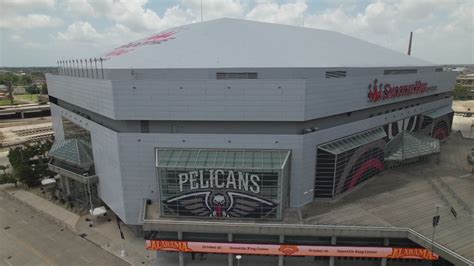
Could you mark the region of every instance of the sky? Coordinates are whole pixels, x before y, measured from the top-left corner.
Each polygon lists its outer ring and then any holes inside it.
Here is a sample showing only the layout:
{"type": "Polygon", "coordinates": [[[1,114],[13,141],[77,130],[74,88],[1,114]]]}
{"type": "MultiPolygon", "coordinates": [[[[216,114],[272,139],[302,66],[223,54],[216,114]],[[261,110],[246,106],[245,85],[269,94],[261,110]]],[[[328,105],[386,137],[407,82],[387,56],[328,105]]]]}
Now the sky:
{"type": "MultiPolygon", "coordinates": [[[[414,32],[412,51],[413,56],[438,64],[474,64],[474,20],[473,15],[474,1],[468,0],[296,0],[202,0],[203,8],[202,17],[204,21],[225,17],[245,19],[338,31],[345,34],[401,52],[406,54],[410,31],[414,32]]],[[[0,0],[0,66],[56,66],[57,59],[88,58],[97,56],[108,50],[172,27],[201,21],[201,0],[8,0],[0,0]]]]}

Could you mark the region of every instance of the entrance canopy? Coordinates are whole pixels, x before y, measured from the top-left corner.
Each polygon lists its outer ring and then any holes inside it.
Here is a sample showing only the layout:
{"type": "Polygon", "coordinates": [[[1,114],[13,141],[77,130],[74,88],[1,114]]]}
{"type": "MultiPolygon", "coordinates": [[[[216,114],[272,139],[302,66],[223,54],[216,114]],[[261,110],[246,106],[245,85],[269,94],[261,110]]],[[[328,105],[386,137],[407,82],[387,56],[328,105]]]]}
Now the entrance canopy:
{"type": "Polygon", "coordinates": [[[58,141],[54,143],[49,152],[48,156],[55,159],[76,167],[83,169],[89,169],[94,163],[93,159],[92,150],[90,143],[84,140],[80,139],[68,139],[66,140],[58,141]]]}
{"type": "Polygon", "coordinates": [[[194,169],[198,168],[229,169],[233,169],[237,168],[244,169],[275,169],[279,170],[283,169],[290,155],[290,150],[234,150],[212,149],[156,149],[156,166],[159,168],[190,168],[194,169]]]}
{"type": "Polygon", "coordinates": [[[441,152],[440,151],[440,145],[439,140],[425,135],[421,133],[408,131],[402,131],[389,142],[387,144],[385,150],[385,161],[401,161],[437,153],[441,152]]]}
{"type": "Polygon", "coordinates": [[[335,155],[339,154],[344,152],[364,145],[383,138],[387,136],[385,132],[381,127],[359,133],[333,141],[326,143],[322,145],[318,146],[318,148],[326,151],[335,155]]]}

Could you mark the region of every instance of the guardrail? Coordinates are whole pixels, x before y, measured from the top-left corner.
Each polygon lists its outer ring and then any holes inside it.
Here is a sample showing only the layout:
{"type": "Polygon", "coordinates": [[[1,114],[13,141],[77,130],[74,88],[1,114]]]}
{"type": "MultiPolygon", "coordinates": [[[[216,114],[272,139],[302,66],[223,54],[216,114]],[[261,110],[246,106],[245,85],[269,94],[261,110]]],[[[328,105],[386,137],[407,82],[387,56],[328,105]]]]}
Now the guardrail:
{"type": "Polygon", "coordinates": [[[464,200],[460,198],[454,190],[445,182],[440,178],[438,176],[437,180],[448,192],[458,203],[458,204],[462,206],[465,211],[469,213],[469,215],[473,216],[473,210],[464,200]]]}
{"type": "Polygon", "coordinates": [[[379,233],[392,233],[397,234],[407,238],[430,250],[433,246],[434,251],[443,257],[450,257],[451,261],[457,265],[474,265],[474,262],[471,261],[448,248],[436,242],[434,242],[429,238],[409,228],[403,227],[388,227],[364,226],[323,225],[303,224],[271,223],[242,222],[224,221],[204,221],[169,219],[146,219],[146,199],[144,199],[140,215],[143,223],[148,223],[160,225],[193,226],[205,226],[211,228],[216,228],[216,226],[220,226],[246,228],[257,228],[261,229],[266,228],[280,229],[283,233],[285,229],[295,229],[299,231],[302,229],[310,230],[314,232],[314,230],[326,230],[336,235],[336,231],[346,235],[350,232],[359,232],[374,233],[381,237],[385,237],[379,233]]]}
{"type": "Polygon", "coordinates": [[[104,79],[103,61],[104,63],[105,59],[101,58],[87,58],[85,59],[75,59],[61,60],[57,61],[59,75],[80,77],[100,79],[104,79]]]}

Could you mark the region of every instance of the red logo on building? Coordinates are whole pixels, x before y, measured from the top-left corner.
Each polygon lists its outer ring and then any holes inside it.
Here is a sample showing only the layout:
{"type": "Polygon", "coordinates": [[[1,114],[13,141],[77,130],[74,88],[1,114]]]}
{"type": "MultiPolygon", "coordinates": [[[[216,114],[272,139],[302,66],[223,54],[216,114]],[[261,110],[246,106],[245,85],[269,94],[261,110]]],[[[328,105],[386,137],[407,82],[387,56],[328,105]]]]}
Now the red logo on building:
{"type": "Polygon", "coordinates": [[[281,245],[278,250],[288,256],[289,256],[299,251],[298,247],[294,245],[281,245]]]}
{"type": "Polygon", "coordinates": [[[404,85],[397,86],[393,86],[387,82],[387,84],[379,83],[376,78],[373,83],[368,86],[368,98],[370,102],[376,102],[387,99],[395,98],[399,97],[425,93],[429,91],[434,91],[438,87],[434,86],[428,87],[428,84],[420,81],[416,81],[415,83],[404,85]]]}
{"type": "Polygon", "coordinates": [[[130,52],[134,50],[139,47],[150,45],[160,44],[160,43],[174,39],[176,34],[188,28],[181,27],[175,29],[162,32],[146,38],[144,39],[123,45],[108,52],[103,56],[106,61],[112,57],[123,55],[130,52]]]}

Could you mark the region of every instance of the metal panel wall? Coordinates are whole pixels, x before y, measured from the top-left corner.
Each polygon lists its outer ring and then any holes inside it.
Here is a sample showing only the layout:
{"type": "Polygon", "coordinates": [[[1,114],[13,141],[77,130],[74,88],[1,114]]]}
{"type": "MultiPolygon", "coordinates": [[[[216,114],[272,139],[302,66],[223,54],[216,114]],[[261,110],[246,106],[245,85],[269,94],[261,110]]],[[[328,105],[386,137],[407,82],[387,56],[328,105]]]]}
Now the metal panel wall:
{"type": "Polygon", "coordinates": [[[307,81],[307,91],[305,101],[305,120],[349,112],[358,110],[406,100],[444,92],[452,91],[456,74],[453,72],[430,72],[426,73],[397,75],[377,75],[328,79],[312,79],[307,81]],[[373,84],[375,79],[384,84],[401,85],[412,84],[419,79],[423,82],[427,82],[429,86],[437,86],[436,91],[407,96],[402,96],[373,103],[368,101],[368,86],[373,84]]]}
{"type": "Polygon", "coordinates": [[[118,137],[117,133],[67,110],[51,103],[51,110],[53,123],[53,127],[60,137],[64,137],[64,133],[61,121],[63,117],[83,128],[87,129],[90,133],[96,174],[99,176],[99,189],[98,187],[99,196],[124,222],[128,222],[128,218],[125,214],[124,201],[124,188],[122,185],[122,177],[119,156],[119,152],[118,137]]]}
{"type": "Polygon", "coordinates": [[[46,74],[49,95],[68,102],[94,112],[111,118],[115,117],[113,96],[112,89],[112,84],[109,80],[105,80],[84,78],[65,76],[46,74]]]}
{"type": "Polygon", "coordinates": [[[302,121],[303,115],[305,84],[304,80],[220,80],[211,79],[207,80],[175,81],[138,80],[134,81],[112,81],[114,90],[116,116],[121,119],[164,120],[206,120],[229,121],[302,121]]]}
{"type": "Polygon", "coordinates": [[[52,108],[54,128],[60,127],[60,115],[64,115],[74,122],[86,128],[91,132],[92,142],[97,174],[99,175],[99,192],[102,199],[125,221],[130,224],[139,224],[140,207],[144,198],[149,198],[157,202],[158,198],[154,152],[156,147],[193,148],[250,149],[284,149],[291,150],[290,196],[289,203],[290,207],[299,207],[313,201],[313,194],[316,152],[315,147],[319,144],[389,123],[452,103],[450,99],[442,99],[437,101],[406,109],[315,132],[304,135],[276,135],[228,134],[193,134],[153,133],[118,133],[104,127],[53,104],[52,108]]]}

